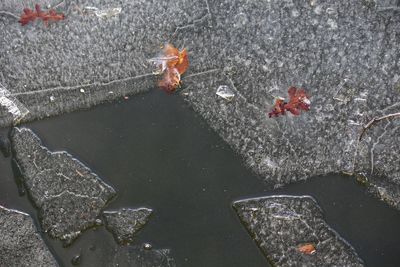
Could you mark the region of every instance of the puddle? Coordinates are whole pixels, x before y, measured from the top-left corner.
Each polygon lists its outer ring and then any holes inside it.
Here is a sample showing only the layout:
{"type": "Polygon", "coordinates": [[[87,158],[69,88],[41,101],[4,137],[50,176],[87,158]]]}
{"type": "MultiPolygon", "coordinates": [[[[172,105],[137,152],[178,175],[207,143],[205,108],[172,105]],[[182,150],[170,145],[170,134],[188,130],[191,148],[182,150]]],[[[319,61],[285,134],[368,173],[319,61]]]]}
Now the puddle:
{"type": "MultiPolygon", "coordinates": [[[[168,95],[158,90],[115,103],[98,106],[92,110],[73,113],[25,125],[34,131],[51,151],[66,150],[81,160],[118,192],[117,198],[106,209],[113,210],[125,207],[137,208],[145,206],[154,209],[150,222],[137,234],[135,245],[149,243],[155,248],[169,248],[178,266],[268,266],[264,257],[239,221],[231,206],[232,201],[243,198],[276,194],[312,195],[324,211],[326,222],[354,247],[367,266],[400,266],[400,256],[398,252],[400,230],[400,213],[381,202],[366,195],[364,189],[347,177],[332,175],[312,179],[308,182],[296,184],[272,192],[253,174],[243,166],[240,156],[236,155],[177,95],[168,95]]],[[[63,248],[61,242],[44,237],[62,266],[72,266],[71,260],[77,255],[81,255],[80,266],[101,266],[114,246],[113,236],[102,227],[96,230],[88,230],[68,248],[63,248]]],[[[10,159],[0,156],[0,204],[10,208],[14,208],[31,214],[37,223],[36,211],[26,197],[19,197],[17,186],[12,175],[10,159]]],[[[7,133],[5,128],[0,133],[7,133]]]]}

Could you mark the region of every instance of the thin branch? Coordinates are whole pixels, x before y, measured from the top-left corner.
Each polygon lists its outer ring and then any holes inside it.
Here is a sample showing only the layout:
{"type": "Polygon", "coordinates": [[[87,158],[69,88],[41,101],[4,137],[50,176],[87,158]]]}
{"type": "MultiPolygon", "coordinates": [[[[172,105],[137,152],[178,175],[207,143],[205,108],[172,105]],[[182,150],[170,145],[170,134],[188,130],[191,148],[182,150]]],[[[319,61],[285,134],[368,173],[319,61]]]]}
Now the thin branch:
{"type": "Polygon", "coordinates": [[[364,126],[363,125],[363,129],[359,137],[359,141],[360,141],[367,130],[373,126],[373,124],[374,124],[380,121],[387,119],[391,119],[400,118],[400,112],[396,113],[389,114],[381,117],[376,117],[371,120],[364,126]]]}
{"type": "Polygon", "coordinates": [[[65,0],[61,0],[59,3],[51,7],[51,9],[55,9],[59,7],[60,5],[64,4],[65,0]]]}
{"type": "Polygon", "coordinates": [[[6,15],[14,18],[18,20],[19,18],[20,20],[20,17],[10,12],[6,11],[0,11],[0,15],[6,15]]]}
{"type": "Polygon", "coordinates": [[[378,8],[377,11],[380,12],[391,11],[396,11],[394,12],[399,11],[400,11],[400,7],[394,6],[389,6],[391,7],[386,7],[378,8]]]}

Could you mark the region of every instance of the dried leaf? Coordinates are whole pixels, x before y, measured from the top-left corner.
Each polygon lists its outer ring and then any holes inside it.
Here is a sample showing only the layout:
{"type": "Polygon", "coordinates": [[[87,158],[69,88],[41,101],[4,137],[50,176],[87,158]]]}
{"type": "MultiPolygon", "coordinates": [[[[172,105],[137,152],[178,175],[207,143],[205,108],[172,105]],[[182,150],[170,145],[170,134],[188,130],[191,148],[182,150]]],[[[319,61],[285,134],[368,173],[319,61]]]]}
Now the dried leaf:
{"type": "Polygon", "coordinates": [[[163,50],[163,54],[158,57],[150,59],[151,62],[155,63],[158,69],[156,72],[158,74],[163,74],[163,78],[158,82],[159,87],[169,93],[173,92],[180,85],[181,81],[181,76],[187,69],[189,65],[188,55],[186,49],[180,51],[171,44],[167,44],[163,50]]]}
{"type": "Polygon", "coordinates": [[[41,10],[40,5],[36,3],[35,7],[35,11],[31,10],[32,9],[26,8],[24,9],[18,22],[23,26],[38,19],[41,19],[47,27],[49,21],[57,21],[65,19],[64,14],[60,13],[57,13],[55,10],[51,9],[46,12],[41,10]]]}
{"type": "Polygon", "coordinates": [[[298,251],[304,254],[308,255],[312,255],[316,253],[316,249],[314,245],[310,243],[306,243],[308,244],[304,244],[298,247],[298,251]]]}
{"type": "Polygon", "coordinates": [[[304,111],[308,111],[310,108],[310,101],[304,89],[298,89],[295,87],[291,87],[288,89],[289,101],[290,102],[285,102],[283,98],[276,98],[275,103],[272,111],[268,113],[269,117],[277,117],[280,115],[285,115],[287,110],[288,111],[294,115],[300,115],[301,110],[304,111]]]}

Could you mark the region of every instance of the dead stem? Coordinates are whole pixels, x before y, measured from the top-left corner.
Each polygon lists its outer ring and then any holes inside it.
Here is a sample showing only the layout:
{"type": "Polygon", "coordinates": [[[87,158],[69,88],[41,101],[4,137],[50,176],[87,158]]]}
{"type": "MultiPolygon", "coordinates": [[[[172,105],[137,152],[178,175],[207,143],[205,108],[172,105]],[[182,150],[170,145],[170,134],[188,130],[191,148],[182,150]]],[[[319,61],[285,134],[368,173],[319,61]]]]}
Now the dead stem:
{"type": "Polygon", "coordinates": [[[359,141],[360,141],[367,130],[372,127],[372,125],[380,121],[387,119],[392,119],[400,117],[400,112],[396,113],[389,114],[381,117],[376,117],[371,120],[364,126],[363,125],[363,129],[359,137],[359,141]]]}
{"type": "Polygon", "coordinates": [[[0,15],[7,15],[12,17],[16,19],[19,19],[20,17],[10,12],[6,11],[0,11],[0,15]]]}

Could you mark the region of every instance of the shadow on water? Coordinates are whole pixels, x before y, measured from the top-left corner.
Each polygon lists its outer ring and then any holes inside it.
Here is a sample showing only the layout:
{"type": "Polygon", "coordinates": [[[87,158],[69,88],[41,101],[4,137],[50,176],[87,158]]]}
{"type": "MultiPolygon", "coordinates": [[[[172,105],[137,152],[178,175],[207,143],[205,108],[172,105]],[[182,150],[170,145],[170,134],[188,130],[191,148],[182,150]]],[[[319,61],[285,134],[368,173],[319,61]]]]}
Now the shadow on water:
{"type": "MultiPolygon", "coordinates": [[[[155,210],[149,222],[137,235],[136,244],[150,242],[154,248],[170,248],[178,266],[268,266],[263,256],[240,223],[231,206],[232,201],[247,197],[277,194],[311,195],[315,197],[325,212],[326,221],[355,247],[368,266],[400,266],[399,242],[400,232],[400,213],[381,202],[366,195],[363,188],[348,177],[329,175],[286,187],[272,192],[261,180],[244,167],[240,158],[176,95],[167,95],[157,90],[119,103],[99,106],[89,111],[77,112],[25,125],[35,131],[50,150],[65,150],[81,160],[118,191],[118,196],[106,209],[147,206],[155,210]]],[[[103,266],[114,245],[113,237],[103,228],[86,231],[71,247],[63,248],[60,242],[49,239],[45,234],[45,239],[63,266],[71,266],[70,260],[77,254],[82,253],[81,266],[103,266]]],[[[36,212],[25,196],[19,198],[17,185],[13,179],[10,160],[0,157],[0,204],[30,213],[37,221],[36,212]]]]}

